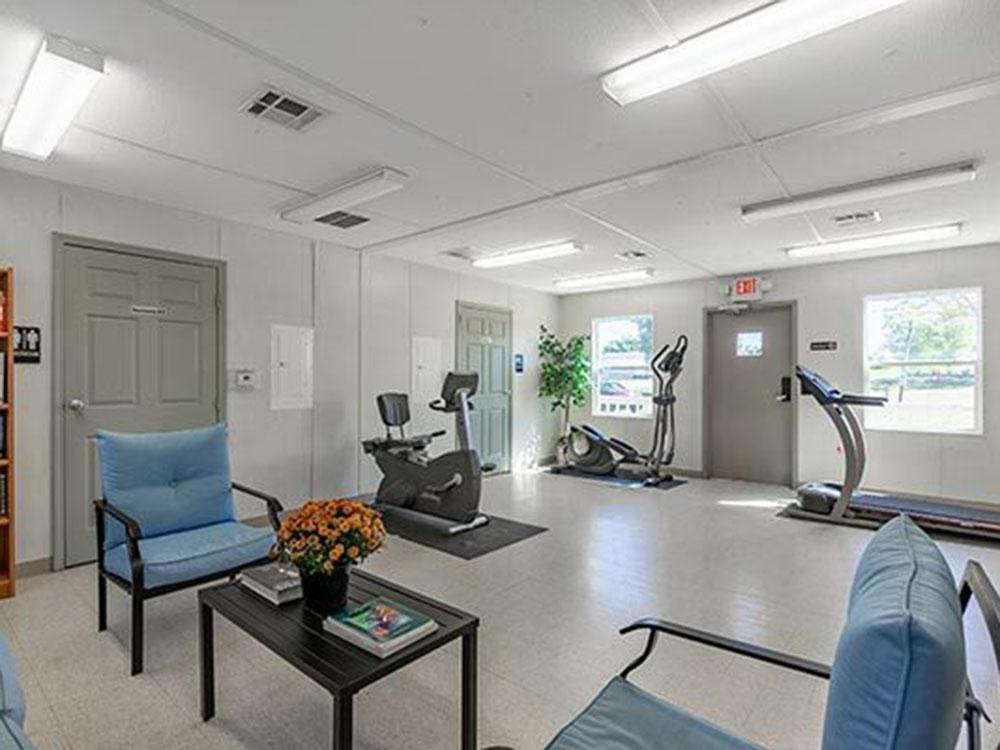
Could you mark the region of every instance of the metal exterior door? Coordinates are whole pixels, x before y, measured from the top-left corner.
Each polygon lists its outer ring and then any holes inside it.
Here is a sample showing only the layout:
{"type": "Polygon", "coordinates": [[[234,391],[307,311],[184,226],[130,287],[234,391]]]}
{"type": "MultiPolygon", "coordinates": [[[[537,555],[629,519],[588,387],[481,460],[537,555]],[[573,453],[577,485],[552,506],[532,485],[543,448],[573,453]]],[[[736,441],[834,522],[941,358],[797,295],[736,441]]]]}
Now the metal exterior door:
{"type": "Polygon", "coordinates": [[[710,476],[787,485],[792,483],[793,439],[792,375],[792,309],[787,306],[746,311],[742,313],[710,312],[708,322],[708,356],[706,404],[708,422],[706,467],[710,476]]]}
{"type": "Polygon", "coordinates": [[[470,425],[474,444],[483,463],[493,463],[499,473],[510,471],[511,367],[512,329],[512,315],[510,311],[459,303],[457,315],[457,370],[477,372],[480,377],[477,395],[471,400],[473,407],[470,425]]]}
{"type": "Polygon", "coordinates": [[[62,346],[63,366],[63,463],[65,515],[65,558],[67,566],[95,559],[95,536],[92,500],[101,496],[96,430],[101,429],[125,432],[161,431],[208,425],[219,420],[219,308],[218,271],[213,267],[64,245],[62,346]]]}

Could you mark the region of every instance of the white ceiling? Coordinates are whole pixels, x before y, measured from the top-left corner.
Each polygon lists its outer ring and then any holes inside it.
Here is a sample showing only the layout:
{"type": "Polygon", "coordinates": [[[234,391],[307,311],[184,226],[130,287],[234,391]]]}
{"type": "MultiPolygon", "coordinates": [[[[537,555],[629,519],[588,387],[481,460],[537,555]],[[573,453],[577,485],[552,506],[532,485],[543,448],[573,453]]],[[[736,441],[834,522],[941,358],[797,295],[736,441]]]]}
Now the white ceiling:
{"type": "Polygon", "coordinates": [[[623,109],[603,95],[597,78],[608,69],[758,6],[763,0],[515,0],[499,3],[428,0],[347,2],[326,0],[6,0],[0,10],[0,121],[10,110],[44,32],[64,35],[104,53],[108,72],[49,162],[39,164],[3,153],[0,166],[340,243],[367,253],[384,253],[550,292],[557,277],[623,269],[616,252],[645,250],[654,282],[800,265],[783,254],[786,246],[867,231],[835,228],[829,211],[748,226],[739,219],[739,205],[970,159],[981,162],[976,183],[862,206],[882,211],[879,231],[953,221],[967,224],[961,244],[1000,241],[1000,44],[1000,7],[995,0],[915,0],[845,28],[623,109]],[[411,174],[407,188],[359,208],[374,220],[357,228],[298,227],[277,219],[278,208],[380,164],[411,174]],[[265,81],[330,109],[330,116],[302,134],[242,116],[237,107],[265,81]],[[585,253],[544,263],[481,272],[443,252],[484,253],[563,239],[582,241],[585,253]]]}

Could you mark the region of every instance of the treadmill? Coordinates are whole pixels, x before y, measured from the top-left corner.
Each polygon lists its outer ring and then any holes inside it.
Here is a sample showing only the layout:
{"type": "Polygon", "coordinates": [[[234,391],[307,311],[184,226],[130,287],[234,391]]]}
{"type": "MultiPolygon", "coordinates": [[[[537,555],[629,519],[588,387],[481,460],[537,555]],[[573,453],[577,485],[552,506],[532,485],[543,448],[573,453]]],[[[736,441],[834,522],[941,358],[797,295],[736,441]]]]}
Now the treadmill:
{"type": "Polygon", "coordinates": [[[883,397],[843,393],[816,372],[798,365],[795,372],[804,392],[814,398],[833,422],[841,441],[845,458],[845,474],[842,482],[811,482],[799,487],[797,501],[788,505],[780,514],[790,517],[859,527],[876,528],[898,514],[905,513],[925,529],[1000,541],[1000,509],[994,510],[984,506],[880,493],[859,491],[867,458],[867,450],[864,432],[854,408],[884,407],[889,399],[883,397]]]}

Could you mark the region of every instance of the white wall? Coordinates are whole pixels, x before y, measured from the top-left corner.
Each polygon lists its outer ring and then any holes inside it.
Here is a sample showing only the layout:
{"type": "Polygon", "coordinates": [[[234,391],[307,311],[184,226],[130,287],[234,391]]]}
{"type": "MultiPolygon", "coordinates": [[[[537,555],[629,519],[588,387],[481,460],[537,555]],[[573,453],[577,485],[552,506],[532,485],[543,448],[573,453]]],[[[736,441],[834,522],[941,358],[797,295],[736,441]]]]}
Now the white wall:
{"type": "MultiPolygon", "coordinates": [[[[862,390],[863,297],[870,294],[964,286],[984,287],[984,433],[981,437],[868,431],[870,454],[865,484],[872,487],[953,498],[1000,501],[1000,409],[996,373],[1000,372],[1000,346],[996,333],[1000,328],[1000,246],[995,245],[827,264],[765,274],[775,285],[767,300],[797,300],[799,362],[821,372],[845,391],[862,390]],[[809,341],[831,339],[839,341],[837,352],[810,352],[809,341]]],[[[560,300],[560,318],[563,334],[589,332],[591,318],[634,312],[653,312],[656,343],[661,346],[683,331],[692,339],[684,371],[677,386],[678,446],[676,466],[694,470],[702,469],[703,308],[724,303],[720,280],[707,280],[565,297],[560,300]]],[[[809,398],[800,400],[798,470],[800,479],[835,478],[843,474],[836,433],[826,416],[809,398]]],[[[642,447],[649,444],[650,421],[589,417],[589,405],[585,413],[577,412],[574,418],[587,420],[642,447]]]]}
{"type": "MultiPolygon", "coordinates": [[[[357,252],[326,243],[0,170],[0,264],[15,267],[16,323],[43,326],[42,364],[16,366],[17,521],[16,558],[20,562],[52,556],[51,416],[52,412],[52,232],[59,232],[225,260],[227,264],[227,370],[254,368],[262,374],[261,388],[251,392],[229,391],[227,406],[234,477],[295,503],[312,496],[332,497],[355,493],[362,487],[359,477],[366,470],[365,490],[372,486],[370,460],[360,454],[359,437],[377,433],[374,394],[382,387],[409,389],[410,332],[443,338],[453,363],[454,299],[523,306],[515,315],[515,338],[525,345],[541,320],[556,326],[557,305],[554,296],[484,286],[459,276],[376,256],[362,264],[357,252]],[[269,407],[270,324],[315,325],[314,409],[272,412],[269,407]]],[[[518,379],[515,394],[515,455],[523,466],[540,437],[552,440],[554,431],[536,410],[533,392],[537,378],[534,347],[527,348],[529,371],[518,379]]],[[[260,514],[258,502],[241,500],[241,515],[260,514]]]]}

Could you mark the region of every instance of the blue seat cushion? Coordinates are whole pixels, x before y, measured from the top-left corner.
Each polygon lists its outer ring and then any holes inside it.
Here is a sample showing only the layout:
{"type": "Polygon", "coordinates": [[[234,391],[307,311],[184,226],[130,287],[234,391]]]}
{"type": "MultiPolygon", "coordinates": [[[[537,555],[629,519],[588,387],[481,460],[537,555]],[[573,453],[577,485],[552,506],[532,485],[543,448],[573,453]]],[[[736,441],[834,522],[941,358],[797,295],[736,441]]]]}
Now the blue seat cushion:
{"type": "Polygon", "coordinates": [[[25,718],[26,708],[24,695],[21,687],[15,662],[7,639],[0,633],[0,715],[13,719],[18,725],[23,725],[25,718]]]}
{"type": "Polygon", "coordinates": [[[854,578],[846,623],[839,640],[830,683],[823,740],[823,750],[850,750],[920,748],[928,750],[955,747],[962,720],[966,679],[966,664],[961,609],[953,576],[937,545],[909,518],[900,515],[880,528],[862,555],[854,578]]]}
{"type": "MultiPolygon", "coordinates": [[[[226,522],[140,540],[139,546],[144,565],[144,588],[148,589],[198,579],[227,571],[267,557],[269,549],[276,539],[270,527],[261,528],[235,522],[226,522]]],[[[131,565],[125,544],[120,544],[105,552],[105,570],[131,582],[131,565]]]]}
{"type": "MultiPolygon", "coordinates": [[[[139,521],[144,536],[156,536],[222,522],[235,520],[226,432],[223,423],[211,427],[159,433],[132,434],[97,431],[97,441],[99,446],[103,493],[107,501],[139,521]]],[[[117,520],[107,517],[105,523],[105,550],[124,542],[124,527],[117,520]]]]}
{"type": "Polygon", "coordinates": [[[561,730],[548,746],[548,750],[654,750],[697,748],[701,750],[761,750],[760,746],[753,744],[655,697],[620,677],[614,677],[602,690],[586,709],[561,730]]]}

